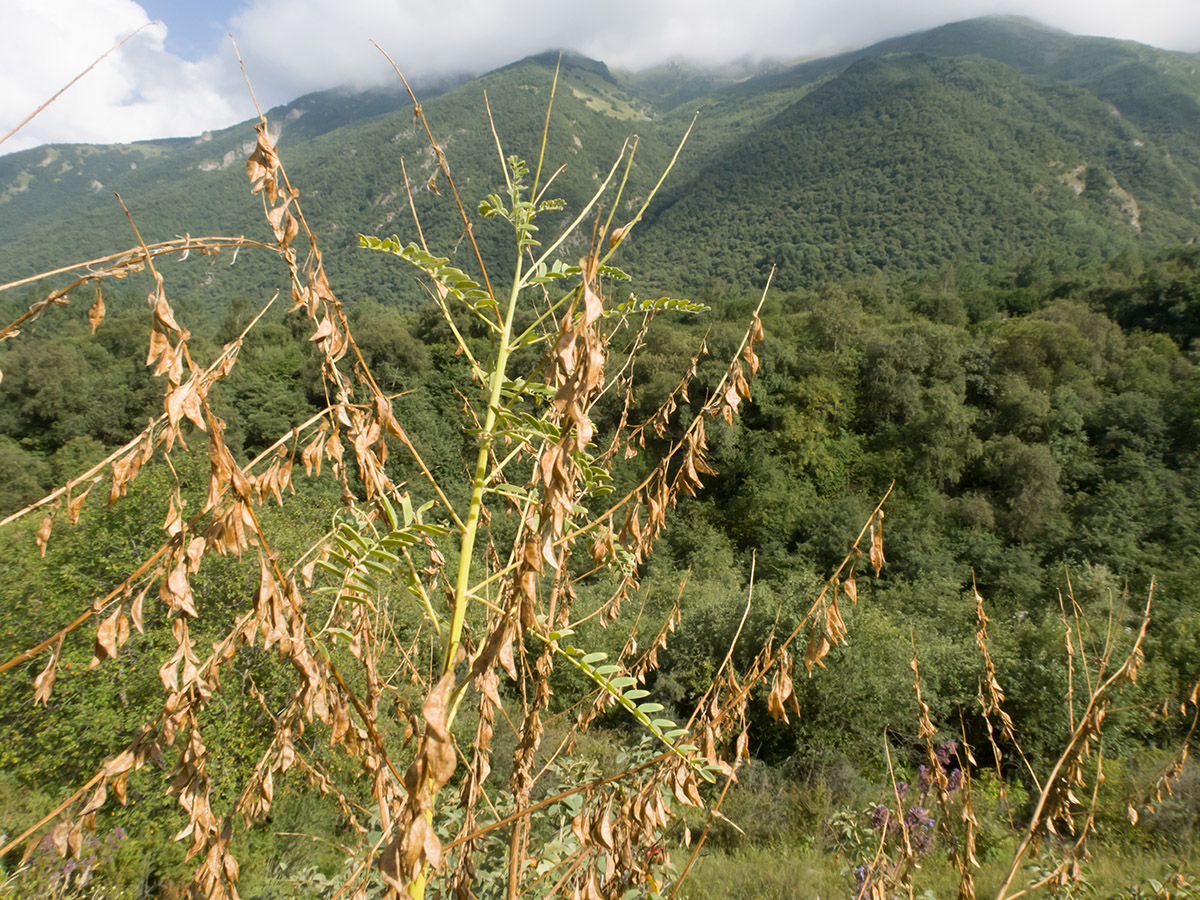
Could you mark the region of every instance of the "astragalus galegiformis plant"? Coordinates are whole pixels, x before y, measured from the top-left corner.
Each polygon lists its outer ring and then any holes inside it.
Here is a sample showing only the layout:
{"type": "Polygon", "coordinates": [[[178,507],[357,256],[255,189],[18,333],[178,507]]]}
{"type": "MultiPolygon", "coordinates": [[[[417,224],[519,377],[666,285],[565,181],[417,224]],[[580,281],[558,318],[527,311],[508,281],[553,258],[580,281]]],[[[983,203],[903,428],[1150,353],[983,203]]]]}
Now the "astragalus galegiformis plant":
{"type": "Polygon", "coordinates": [[[79,617],[1,664],[0,674],[35,665],[34,702],[50,702],[65,640],[96,623],[93,666],[118,657],[136,629],[167,627],[171,646],[158,671],[166,699],[131,742],[41,821],[0,848],[37,847],[46,829],[61,854],[77,856],[105,803],[127,801],[128,778],[148,763],[172,768],[171,792],[187,818],[177,836],[200,861],[190,890],[196,897],[236,898],[240,868],[231,845],[238,830],[267,820],[282,776],[305,778],[335,804],[358,842],[349,848],[355,860],[331,896],[365,897],[368,893],[610,897],[677,887],[665,835],[672,827],[690,840],[680,809],[706,805],[704,784],[730,780],[748,745],[745,711],[752,692],[774,674],[769,700],[773,715],[792,702],[789,644],[806,635],[810,668],[843,638],[838,595],[854,597],[858,545],[870,533],[870,561],[882,566],[882,512],[877,509],[808,616],[787,640],[762,648],[749,670],[735,675],[727,658],[687,723],[671,722],[644,686],[679,619],[678,602],[646,646],[632,633],[615,659],[575,643],[574,626],[587,617],[614,622],[679,497],[702,491],[709,424],[733,421],[748,394],[763,333],[757,310],[715,390],[693,402],[703,345],[681,369],[677,386],[647,421],[632,421],[635,361],[656,313],[702,313],[702,305],[678,298],[638,298],[613,259],[655,194],[621,205],[637,142],[627,140],[592,198],[565,223],[542,170],[546,132],[535,171],[495,144],[505,184],[478,205],[478,215],[507,222],[513,233],[511,265],[502,277],[489,272],[441,148],[414,97],[414,109],[462,223],[471,275],[428,248],[414,212],[415,242],[362,236],[361,245],[421,274],[476,388],[463,398],[463,426],[475,449],[460,489],[447,486],[458,474],[427,466],[361,352],[264,117],[246,170],[271,230],[268,238],[190,237],[147,244],[139,233],[133,249],[67,268],[79,275],[0,334],[13,338],[21,322],[68,303],[74,290],[95,284],[91,328],[103,327],[102,281],[144,271],[153,277],[148,363],[163,386],[163,410],[136,439],[2,524],[41,514],[36,542],[44,555],[57,525],[79,521],[95,484],[116,504],[146,468],[164,459],[173,478],[160,542],[101,594],[81,600],[79,617]],[[178,321],[157,262],[172,255],[214,256],[239,250],[272,252],[289,272],[293,315],[306,317],[328,404],[247,463],[234,458],[209,392],[234,369],[244,340],[276,298],[210,362],[193,358],[190,332],[178,321]],[[217,693],[245,686],[272,724],[268,749],[214,800],[221,745],[201,715],[217,693]],[[262,523],[266,507],[291,504],[296,463],[311,477],[330,470],[340,486],[341,507],[326,532],[302,552],[285,554],[262,523]],[[609,707],[621,707],[648,739],[625,772],[604,776],[570,754],[574,734],[609,707]],[[253,567],[256,588],[232,614],[208,653],[190,633],[208,610],[196,597],[219,557],[253,567]],[[542,745],[555,668],[572,668],[590,689],[565,703],[575,718],[567,740],[550,753],[542,745]],[[171,457],[190,446],[207,446],[207,494],[193,513],[171,457]],[[282,662],[284,692],[259,690],[246,673],[269,649],[282,662]],[[506,784],[492,777],[497,716],[513,727],[515,741],[506,784]],[[613,493],[614,468],[651,447],[658,455],[628,491],[613,493]],[[357,784],[342,784],[312,749],[326,744],[358,767],[357,784]],[[613,425],[600,425],[595,405],[608,394],[622,410],[613,425]],[[612,586],[603,601],[578,604],[580,584],[612,586]],[[547,810],[559,819],[551,840],[533,834],[547,810]],[[466,336],[482,329],[490,337],[486,355],[466,336]],[[538,781],[557,789],[535,802],[538,781]]]}

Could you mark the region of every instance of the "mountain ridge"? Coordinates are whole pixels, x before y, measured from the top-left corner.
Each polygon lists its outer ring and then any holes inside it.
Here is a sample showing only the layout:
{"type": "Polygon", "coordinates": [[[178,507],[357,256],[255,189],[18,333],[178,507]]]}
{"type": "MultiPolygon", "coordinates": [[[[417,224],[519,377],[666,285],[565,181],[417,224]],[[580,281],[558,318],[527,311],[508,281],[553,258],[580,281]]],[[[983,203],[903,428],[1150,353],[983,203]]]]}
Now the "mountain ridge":
{"type": "Polygon", "coordinates": [[[1020,233],[1105,226],[1104,245],[1122,234],[1105,193],[1113,189],[1153,199],[1154,217],[1131,228],[1130,240],[1148,226],[1165,244],[1196,237],[1195,223],[1188,214],[1200,196],[1196,174],[1172,179],[1165,161],[1132,125],[1111,115],[1102,103],[1081,90],[1062,86],[1036,88],[1009,67],[977,56],[942,59],[914,53],[859,59],[837,78],[827,81],[669,192],[650,219],[663,247],[681,244],[690,248],[684,268],[698,286],[740,254],[756,254],[759,270],[786,260],[781,287],[803,286],[793,274],[816,268],[836,278],[885,270],[902,258],[924,268],[966,255],[993,265],[1021,255],[1020,233]],[[1090,192],[1072,188],[1063,176],[1079,167],[1086,174],[1089,160],[1096,170],[1090,192]],[[718,221],[703,217],[701,210],[714,207],[736,209],[735,215],[718,221]],[[1122,146],[1140,143],[1138,160],[1117,160],[1122,146]],[[1085,223],[1073,222],[1071,215],[1090,202],[1085,223]],[[831,149],[849,145],[859,148],[852,159],[831,149]],[[950,221],[938,236],[919,233],[950,221]],[[1162,189],[1145,171],[1169,183],[1162,189]],[[922,123],[922,134],[913,135],[913,121],[922,123]],[[776,151],[783,145],[793,150],[785,157],[776,151]]]}
{"type": "MultiPolygon", "coordinates": [[[[802,288],[830,278],[881,272],[889,277],[965,255],[995,265],[1050,252],[1061,260],[1107,258],[1129,244],[1162,246],[1195,238],[1200,228],[1200,58],[1106,38],[1079,37],[1010,16],[959,21],[832,57],[740,78],[686,69],[644,76],[611,70],[604,62],[564,51],[547,157],[568,164],[555,184],[572,210],[580,207],[625,140],[636,134],[639,144],[628,196],[642,196],[698,111],[699,117],[676,172],[632,245],[631,266],[652,274],[652,284],[698,290],[713,281],[759,285],[772,262],[783,263],[781,284],[802,288]],[[944,113],[957,104],[965,111],[959,123],[944,113]],[[787,189],[747,189],[755,180],[787,189]]],[[[128,225],[108,192],[120,191],[148,234],[258,233],[266,227],[239,171],[255,140],[250,122],[193,138],[112,146],[54,145],[0,157],[0,271],[15,278],[60,264],[64,254],[84,258],[129,245],[128,225]]],[[[415,203],[429,237],[456,245],[461,227],[426,184],[433,159],[400,91],[382,90],[351,96],[329,91],[307,95],[268,114],[284,158],[323,240],[328,262],[354,296],[398,296],[405,305],[421,301],[406,279],[357,253],[357,233],[405,230],[411,219],[399,162],[405,158],[415,203]]],[[[486,89],[506,153],[536,157],[558,51],[546,51],[421,97],[471,209],[501,178],[482,98],[486,89]]],[[[209,274],[184,277],[219,298],[230,292],[209,274]]],[[[485,246],[503,243],[489,223],[478,230],[485,246]]]]}

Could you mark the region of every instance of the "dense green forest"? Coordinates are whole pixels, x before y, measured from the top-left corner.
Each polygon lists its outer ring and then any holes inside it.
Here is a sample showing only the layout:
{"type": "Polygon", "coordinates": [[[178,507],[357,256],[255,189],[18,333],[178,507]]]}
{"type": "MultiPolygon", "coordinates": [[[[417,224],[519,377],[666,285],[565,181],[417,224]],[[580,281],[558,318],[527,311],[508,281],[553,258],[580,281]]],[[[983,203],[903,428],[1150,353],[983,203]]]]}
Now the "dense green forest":
{"type": "MultiPolygon", "coordinates": [[[[1136,606],[1155,580],[1155,620],[1146,640],[1146,669],[1115,712],[1107,752],[1120,761],[1118,785],[1127,789],[1179,741],[1187,722],[1154,713],[1165,697],[1183,697],[1200,670],[1197,428],[1200,424],[1200,374],[1193,359],[1200,252],[1185,248],[1149,260],[1133,255],[1071,277],[1027,284],[1018,272],[955,269],[894,285],[851,282],[769,295],[753,402],[741,420],[715,437],[709,461],[716,470],[702,499],[683,503],[644,575],[644,600],[661,615],[682,578],[682,623],[648,688],[681,715],[699,698],[737,628],[754,554],[756,600],[743,643],[753,648],[777,619],[797,620],[877,499],[896,481],[888,507],[888,569],[845,614],[852,639],[831,654],[831,672],[796,681],[798,719],[772,723],[760,698],[753,757],[763,767],[743,789],[750,836],[725,835],[714,846],[746,848],[805,832],[832,808],[856,804],[880,774],[880,741],[886,733],[904,766],[917,752],[911,704],[910,639],[927,659],[926,690],[938,721],[957,722],[981,755],[987,736],[975,697],[973,580],[991,610],[998,670],[1031,760],[1045,765],[1064,738],[1061,596],[1069,592],[1098,623],[1112,604],[1136,606]],[[763,778],[791,785],[777,806],[760,794],[763,778]]],[[[140,429],[154,390],[133,337],[146,327],[140,301],[114,296],[109,317],[93,338],[82,321],[40,321],[3,355],[4,513],[36,498],[140,429]]],[[[34,660],[0,683],[6,831],[19,826],[123,743],[158,690],[157,657],[165,648],[149,629],[115,667],[87,671],[87,642],[67,643],[54,698],[46,709],[29,707],[34,660]]],[[[104,512],[105,496],[88,500],[95,513],[55,537],[42,561],[27,528],[6,540],[2,633],[12,653],[71,618],[79,593],[101,588],[134,560],[164,515],[164,467],[155,465],[128,498],[104,512]]],[[[455,421],[465,383],[437,311],[406,312],[362,303],[353,314],[369,362],[432,466],[462,469],[467,445],[455,421]]],[[[228,444],[246,459],[320,407],[320,381],[298,322],[287,320],[255,331],[217,402],[229,421],[228,444]]],[[[714,360],[734,349],[749,302],[730,300],[705,318],[674,321],[653,336],[640,362],[637,418],[652,413],[678,366],[705,339],[714,360]]],[[[182,851],[166,840],[175,813],[150,783],[129,790],[139,800],[111,817],[127,836],[118,852],[125,883],[152,884],[178,877],[182,851]]],[[[339,504],[326,476],[296,486],[310,500],[269,525],[285,549],[317,535],[339,504]]],[[[223,763],[250,762],[266,734],[258,706],[235,690],[219,702],[221,739],[244,750],[223,763]]],[[[264,885],[306,865],[336,875],[336,857],[303,840],[261,837],[264,885]]],[[[1166,845],[1192,841],[1197,795],[1186,785],[1149,826],[1166,845]]],[[[337,815],[313,822],[315,800],[300,785],[272,820],[276,834],[338,830],[337,815]]],[[[204,579],[204,606],[234,610],[251,586],[233,565],[204,579]]],[[[217,347],[242,327],[247,309],[237,306],[193,347],[217,347]]],[[[634,733],[619,716],[609,716],[594,754],[634,733]]],[[[702,363],[690,392],[697,404],[717,371],[702,363]]],[[[272,668],[266,656],[241,676],[270,684],[272,668]]],[[[1129,839],[1115,815],[1106,825],[1114,841],[1129,839]]],[[[590,635],[593,647],[605,646],[616,627],[590,635]]],[[[185,484],[201,475],[184,467],[185,484]]]]}
{"type": "MultiPolygon", "coordinates": [[[[539,817],[478,839],[470,896],[544,895],[574,857],[588,797],[558,793],[653,763],[663,733],[707,708],[717,686],[746,691],[736,779],[699,787],[722,814],[706,817],[678,781],[679,813],[628,867],[646,876],[627,896],[669,896],[693,846],[698,866],[680,896],[709,897],[884,897],[911,880],[928,900],[956,894],[967,854],[979,856],[978,891],[996,893],[1059,756],[1073,765],[1057,833],[1039,832],[1015,887],[1046,881],[1055,897],[1196,897],[1200,775],[1181,749],[1194,748],[1200,649],[1200,254],[1191,241],[1200,227],[1200,83],[1183,55],[1065,35],[1013,20],[976,20],[738,81],[674,70],[633,75],[567,56],[546,118],[557,55],[536,56],[432,96],[424,108],[443,142],[429,150],[421,121],[388,91],[345,100],[317,94],[281,110],[280,148],[325,253],[354,353],[337,356],[302,304],[285,314],[289,272],[256,248],[159,261],[172,311],[165,319],[147,271],[103,284],[104,321],[90,322],[91,286],[0,342],[0,519],[16,513],[132,441],[163,409],[167,361],[146,360],[146,334],[172,335],[191,372],[236,350],[236,361],[203,398],[210,419],[174,411],[182,446],[125,468],[102,466],[91,489],[0,532],[0,846],[33,826],[154,727],[170,685],[265,597],[271,563],[299,557],[350,522],[366,536],[372,481],[299,430],[334,403],[336,362],[353,371],[330,442],[356,434],[349,417],[388,406],[402,427],[373,436],[406,518],[433,535],[474,498],[479,436],[500,397],[507,397],[505,441],[567,440],[534,414],[558,402],[549,371],[574,356],[515,340],[512,359],[536,376],[485,392],[481,371],[508,357],[508,335],[480,313],[477,256],[496,274],[537,213],[542,241],[581,212],[634,130],[639,134],[620,203],[604,200],[529,287],[547,292],[502,327],[523,336],[557,320],[538,305],[592,262],[608,298],[605,365],[628,390],[595,391],[586,427],[638,438],[608,455],[581,439],[571,454],[592,491],[568,515],[596,513],[606,496],[637,496],[661,465],[678,481],[652,555],[636,515],[589,550],[550,564],[566,576],[581,661],[548,666],[554,614],[523,620],[518,665],[490,688],[504,717],[543,707],[538,736],[472,708],[452,729],[464,757],[446,792],[471,791],[470,745],[493,742],[494,820],[521,808],[503,789],[536,762],[539,817]],[[211,471],[272,458],[277,481],[255,482],[260,556],[237,540],[193,562],[179,524],[214,508],[211,471]],[[520,206],[521,164],[497,175],[496,141],[535,160],[544,121],[557,204],[520,206]],[[362,250],[359,233],[414,237],[407,182],[425,239],[450,259],[362,250]],[[629,683],[650,708],[608,703],[600,661],[649,657],[629,683]],[[152,568],[141,593],[121,587],[167,532],[188,599],[152,568]],[[697,109],[701,114],[670,178],[624,245],[603,223],[626,221],[649,196],[697,109]],[[1136,665],[1093,720],[1101,679],[1127,654],[1136,665]],[[53,636],[108,594],[118,612],[56,641],[53,636]],[[770,679],[759,661],[794,629],[804,634],[770,679]],[[638,298],[666,296],[707,304],[658,301],[652,329],[638,326],[638,298]],[[524,826],[529,871],[507,866],[524,826]],[[624,272],[597,266],[602,248],[620,249],[624,272]],[[670,461],[706,421],[701,450],[670,461]],[[496,117],[496,136],[479,122],[484,90],[496,117]],[[464,229],[447,174],[469,214],[483,213],[464,229]],[[1061,756],[1082,729],[1084,753],[1061,756]],[[463,299],[458,321],[438,301],[463,299]],[[254,322],[277,287],[285,297],[254,322]]],[[[325,898],[359,877],[354,847],[381,843],[379,769],[348,749],[386,718],[386,733],[368,738],[402,756],[426,751],[433,721],[420,673],[438,669],[439,644],[418,614],[370,608],[399,649],[383,695],[319,570],[311,608],[329,618],[311,645],[373,703],[372,716],[312,713],[289,740],[302,763],[264,789],[260,760],[279,758],[280,719],[308,670],[283,631],[243,642],[195,714],[187,770],[150,752],[97,803],[90,829],[0,858],[0,897],[184,897],[198,861],[186,859],[191,785],[203,769],[207,805],[230,810],[253,784],[268,795],[261,828],[232,822],[218,842],[239,859],[242,898],[325,898]]],[[[121,190],[147,239],[238,233],[275,246],[242,173],[255,137],[242,126],[195,141],[42,149],[0,158],[0,272],[12,279],[130,246],[127,221],[106,197],[121,190]]],[[[536,522],[504,505],[526,489],[503,482],[481,503],[489,541],[474,552],[489,567],[536,522]]],[[[420,595],[435,629],[454,592],[427,541],[429,591],[397,578],[378,594],[420,595]]],[[[49,290],[46,282],[0,292],[0,322],[14,321],[49,290]]],[[[494,605],[460,622],[474,653],[491,646],[494,605]]],[[[450,802],[428,820],[448,835],[472,821],[450,802]]],[[[592,844],[620,842],[618,830],[597,823],[592,844]]],[[[537,484],[533,463],[518,459],[512,472],[537,484]]]]}

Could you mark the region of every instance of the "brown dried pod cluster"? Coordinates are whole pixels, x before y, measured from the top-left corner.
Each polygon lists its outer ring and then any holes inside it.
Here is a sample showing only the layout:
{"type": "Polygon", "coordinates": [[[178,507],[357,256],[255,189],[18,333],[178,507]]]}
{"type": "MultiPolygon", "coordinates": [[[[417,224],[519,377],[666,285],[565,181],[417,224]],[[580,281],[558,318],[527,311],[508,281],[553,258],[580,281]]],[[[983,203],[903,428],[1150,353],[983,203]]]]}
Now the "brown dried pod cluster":
{"type": "MultiPolygon", "coordinates": [[[[409,254],[431,277],[432,295],[454,328],[454,315],[473,315],[499,335],[496,361],[483,366],[459,337],[473,377],[489,392],[482,403],[463,397],[480,443],[466,507],[454,504],[415,448],[364,359],[264,119],[246,167],[251,193],[261,197],[269,238],[182,238],[93,261],[74,285],[51,294],[0,334],[9,339],[23,321],[67,302],[71,289],[97,283],[88,324],[103,328],[102,279],[144,270],[153,278],[147,364],[163,386],[162,410],[140,435],[94,467],[2,524],[42,511],[36,546],[45,555],[64,502],[68,523],[78,521],[92,486],[109,478],[109,504],[119,503],[139,474],[203,434],[208,476],[203,504],[189,510],[179,483],[169,490],[158,546],[110,592],[94,598],[73,622],[0,666],[0,674],[49,651],[32,686],[36,703],[50,703],[65,640],[96,618],[92,665],[118,658],[134,631],[145,631],[147,598],[158,598],[172,641],[158,668],[164,702],[133,741],[35,827],[0,849],[4,853],[49,827],[60,852],[74,853],[110,796],[125,803],[129,776],[148,762],[173,769],[170,791],[185,822],[177,835],[198,862],[191,896],[236,900],[240,866],[232,851],[235,830],[267,819],[284,776],[296,771],[333,802],[363,839],[342,894],[362,898],[375,877],[393,894],[419,898],[435,880],[443,892],[469,897],[483,843],[502,828],[508,839],[509,896],[516,897],[543,876],[550,894],[600,899],[659,887],[671,851],[663,836],[682,825],[682,810],[709,806],[709,826],[749,749],[748,710],[760,688],[771,716],[798,715],[792,643],[803,633],[808,673],[848,638],[840,598],[858,602],[857,563],[865,554],[877,576],[884,567],[881,502],[807,614],[787,638],[758,649],[745,671],[734,671],[733,647],[685,727],[672,728],[635,703],[681,619],[679,596],[649,642],[631,632],[615,662],[600,668],[568,643],[584,564],[620,571],[611,597],[592,613],[610,625],[638,587],[638,574],[681,496],[696,496],[710,474],[707,428],[731,422],[750,398],[764,332],[758,309],[715,390],[692,402],[702,344],[665,402],[643,423],[630,423],[633,360],[656,309],[610,302],[608,258],[626,239],[642,214],[611,230],[597,218],[590,249],[574,266],[576,282],[538,322],[543,361],[519,381],[504,368],[517,337],[493,290],[442,151],[415,105],[479,266],[480,283],[441,276],[426,250],[409,254]],[[197,360],[153,261],[164,254],[208,254],[248,247],[267,248],[288,269],[292,310],[311,324],[308,346],[320,365],[328,405],[244,465],[231,453],[210,393],[236,366],[243,339],[274,301],[207,365],[197,360]],[[604,708],[621,705],[659,742],[659,755],[554,796],[582,799],[569,824],[575,850],[551,875],[535,875],[527,862],[531,817],[555,798],[536,799],[546,763],[553,672],[565,657],[589,675],[597,693],[583,698],[555,759],[604,708]],[[232,802],[215,802],[216,746],[204,715],[251,649],[276,654],[289,676],[281,699],[247,686],[273,730],[232,802]],[[287,508],[300,467],[310,479],[332,472],[344,505],[336,523],[304,552],[285,560],[260,520],[269,503],[287,508]],[[197,640],[197,621],[209,615],[201,585],[217,556],[241,560],[255,586],[212,648],[197,640]],[[594,488],[621,461],[644,451],[648,433],[667,445],[648,475],[613,503],[594,488]],[[503,804],[491,784],[497,722],[511,723],[516,744],[503,804]],[[357,766],[359,784],[347,789],[308,751],[318,738],[357,766]],[[600,453],[595,405],[608,391],[625,393],[625,412],[600,453]],[[498,502],[509,503],[519,529],[510,546],[499,545],[487,525],[498,502]],[[391,475],[404,468],[433,499],[435,525],[391,475]],[[625,361],[613,358],[614,335],[635,315],[643,316],[625,361]],[[396,608],[421,621],[413,636],[398,637],[396,608]],[[473,728],[456,727],[459,708],[478,711],[473,728]],[[541,390],[510,402],[505,392],[519,394],[538,378],[541,390]],[[408,453],[402,467],[388,457],[398,443],[408,453]],[[507,484],[505,468],[522,472],[520,489],[507,484]],[[715,802],[706,784],[726,779],[715,802]],[[679,413],[685,403],[695,412],[683,427],[679,413]],[[368,842],[368,820],[382,835],[368,842]]],[[[505,212],[524,241],[532,203],[505,212]]],[[[709,830],[706,824],[683,871],[690,868],[709,830]]]]}

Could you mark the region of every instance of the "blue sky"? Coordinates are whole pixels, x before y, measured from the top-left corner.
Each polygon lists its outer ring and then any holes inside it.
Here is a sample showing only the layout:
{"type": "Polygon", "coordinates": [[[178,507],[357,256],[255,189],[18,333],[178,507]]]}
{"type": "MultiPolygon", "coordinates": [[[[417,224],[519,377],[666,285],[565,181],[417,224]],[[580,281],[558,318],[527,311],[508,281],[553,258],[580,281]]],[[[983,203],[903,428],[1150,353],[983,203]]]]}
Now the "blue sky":
{"type": "Polygon", "coordinates": [[[227,40],[228,26],[235,16],[251,6],[247,0],[167,0],[143,0],[140,4],[147,14],[148,18],[163,21],[168,29],[164,49],[188,61],[197,62],[213,54],[220,43],[227,40]]]}
{"type": "Polygon", "coordinates": [[[147,28],[106,59],[47,110],[0,147],[0,154],[52,142],[121,142],[158,137],[195,135],[249,118],[254,112],[226,34],[233,32],[263,106],[286,102],[307,92],[343,85],[362,87],[395,79],[368,41],[375,38],[412,78],[480,72],[549,48],[574,49],[618,67],[637,68],[679,58],[710,62],[768,58],[786,60],[829,54],[960,19],[995,13],[1021,14],[1072,32],[1125,38],[1177,50],[1200,52],[1200,0],[857,0],[621,0],[225,0],[0,0],[5,42],[0,65],[0,135],[9,129],[128,33],[154,18],[163,24],[147,28]]]}

